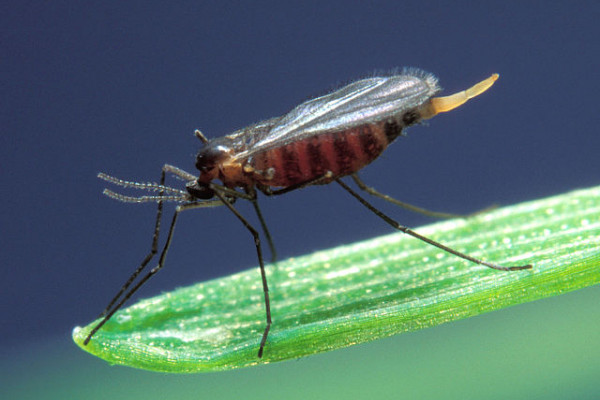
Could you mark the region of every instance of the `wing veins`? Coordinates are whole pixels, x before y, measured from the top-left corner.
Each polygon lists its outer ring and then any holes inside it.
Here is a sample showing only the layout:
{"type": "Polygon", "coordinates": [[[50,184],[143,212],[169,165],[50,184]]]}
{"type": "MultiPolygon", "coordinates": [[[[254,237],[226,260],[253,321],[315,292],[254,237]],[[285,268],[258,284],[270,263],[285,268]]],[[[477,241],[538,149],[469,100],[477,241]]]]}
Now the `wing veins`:
{"type": "Polygon", "coordinates": [[[337,91],[305,102],[296,107],[288,113],[275,122],[268,133],[262,140],[259,140],[250,148],[237,154],[234,159],[242,159],[247,158],[255,154],[286,143],[286,139],[294,138],[298,140],[320,133],[319,129],[314,131],[307,130],[305,134],[294,136],[293,133],[303,128],[327,114],[331,113],[337,109],[360,97],[362,97],[381,86],[386,81],[378,81],[369,84],[359,90],[355,90],[345,94],[340,98],[332,100],[327,100],[328,97],[334,97],[338,92],[349,88],[347,86],[337,91]],[[277,129],[281,132],[274,133],[277,129]]]}

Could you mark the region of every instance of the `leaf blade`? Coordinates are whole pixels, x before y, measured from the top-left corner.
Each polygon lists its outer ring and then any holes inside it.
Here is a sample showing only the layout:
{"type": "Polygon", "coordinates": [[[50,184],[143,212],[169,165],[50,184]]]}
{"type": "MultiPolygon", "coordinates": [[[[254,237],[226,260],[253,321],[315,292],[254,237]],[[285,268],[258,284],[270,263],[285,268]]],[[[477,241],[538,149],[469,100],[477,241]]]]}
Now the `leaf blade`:
{"type": "Polygon", "coordinates": [[[256,269],[180,289],[142,301],[118,313],[101,329],[86,347],[82,344],[93,323],[84,328],[74,328],[73,338],[81,348],[112,363],[159,371],[184,373],[223,370],[301,357],[443,323],[600,283],[600,186],[499,209],[487,214],[463,220],[452,220],[420,228],[419,232],[472,255],[508,265],[532,263],[535,267],[530,271],[498,272],[466,262],[401,234],[393,234],[284,261],[267,267],[271,289],[273,324],[263,359],[257,360],[256,355],[264,324],[264,312],[259,275],[256,269]]]}

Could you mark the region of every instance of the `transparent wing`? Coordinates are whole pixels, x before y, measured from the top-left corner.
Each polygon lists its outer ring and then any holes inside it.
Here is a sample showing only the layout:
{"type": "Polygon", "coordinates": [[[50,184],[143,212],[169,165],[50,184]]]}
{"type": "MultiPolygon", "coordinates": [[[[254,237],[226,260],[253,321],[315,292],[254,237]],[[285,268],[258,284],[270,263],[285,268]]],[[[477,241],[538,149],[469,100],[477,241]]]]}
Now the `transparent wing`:
{"type": "Polygon", "coordinates": [[[440,90],[436,79],[433,75],[417,70],[413,70],[400,75],[368,78],[354,82],[329,94],[304,102],[282,117],[271,119],[255,125],[262,128],[254,130],[254,126],[242,130],[246,136],[248,145],[245,150],[238,153],[235,159],[244,159],[254,154],[298,140],[328,132],[346,129],[356,126],[380,121],[396,116],[421,105],[440,90]]]}

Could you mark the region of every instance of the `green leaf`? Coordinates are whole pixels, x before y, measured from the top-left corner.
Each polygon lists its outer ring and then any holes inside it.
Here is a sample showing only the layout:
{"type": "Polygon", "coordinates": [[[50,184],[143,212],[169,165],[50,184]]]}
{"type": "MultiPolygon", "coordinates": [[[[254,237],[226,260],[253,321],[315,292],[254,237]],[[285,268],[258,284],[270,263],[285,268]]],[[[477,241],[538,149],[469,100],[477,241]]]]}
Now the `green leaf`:
{"type": "Polygon", "coordinates": [[[96,322],[73,330],[73,339],[83,349],[111,363],[164,372],[185,373],[224,370],[297,358],[447,322],[593,285],[600,282],[600,186],[499,209],[472,218],[447,221],[419,228],[418,232],[468,254],[505,265],[533,264],[533,270],[503,272],[472,264],[403,234],[394,234],[283,261],[267,266],[272,306],[273,324],[263,358],[257,359],[258,346],[264,327],[263,295],[258,268],[227,277],[202,283],[144,300],[119,312],[84,347],[83,340],[96,322]]]}

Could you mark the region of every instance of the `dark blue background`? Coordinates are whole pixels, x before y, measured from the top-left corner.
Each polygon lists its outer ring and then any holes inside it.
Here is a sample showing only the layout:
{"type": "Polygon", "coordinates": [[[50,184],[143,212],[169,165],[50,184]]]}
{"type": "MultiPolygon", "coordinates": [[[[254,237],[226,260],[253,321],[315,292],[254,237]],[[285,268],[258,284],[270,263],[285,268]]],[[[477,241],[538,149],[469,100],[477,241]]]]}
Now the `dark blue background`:
{"type": "MultiPolygon", "coordinates": [[[[434,209],[466,213],[495,203],[509,204],[599,184],[598,44],[600,11],[597,2],[506,2],[498,3],[375,2],[359,5],[343,2],[219,2],[219,6],[201,2],[43,2],[21,1],[1,5],[1,120],[0,153],[2,177],[0,215],[4,274],[0,284],[1,332],[3,347],[61,334],[67,341],[74,325],[88,323],[100,311],[149,249],[155,206],[122,204],[100,195],[105,184],[95,177],[100,170],[129,180],[157,181],[162,164],[171,163],[192,171],[199,142],[191,135],[196,127],[214,138],[259,120],[284,113],[298,103],[333,86],[381,70],[413,65],[436,74],[447,93],[461,90],[497,71],[502,76],[490,92],[452,113],[435,118],[427,126],[413,128],[362,174],[367,182],[403,200],[434,209]]],[[[333,184],[262,201],[263,210],[283,258],[387,233],[391,230],[333,184]]],[[[140,292],[144,297],[257,265],[253,245],[246,231],[225,208],[193,212],[181,219],[165,270],[140,292]]],[[[411,227],[426,223],[430,220],[380,203],[381,207],[411,227]]],[[[239,204],[242,211],[251,216],[251,207],[239,204]]]]}

